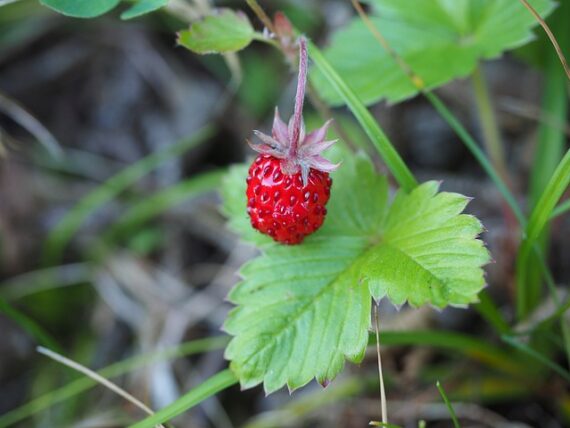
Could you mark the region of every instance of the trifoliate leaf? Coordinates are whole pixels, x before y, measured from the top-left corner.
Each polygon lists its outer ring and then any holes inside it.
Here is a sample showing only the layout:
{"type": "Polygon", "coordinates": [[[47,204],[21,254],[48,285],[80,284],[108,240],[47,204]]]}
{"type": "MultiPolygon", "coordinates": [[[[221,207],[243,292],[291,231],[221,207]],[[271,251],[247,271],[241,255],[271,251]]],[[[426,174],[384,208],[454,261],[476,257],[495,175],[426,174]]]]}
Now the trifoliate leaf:
{"type": "Polygon", "coordinates": [[[39,0],[42,4],[64,15],[72,17],[83,18],[92,18],[104,14],[117,6],[120,0],[39,0]]]}
{"type": "Polygon", "coordinates": [[[286,385],[291,389],[301,387],[314,378],[325,385],[341,371],[345,360],[359,362],[365,350],[370,322],[371,295],[377,299],[387,296],[396,306],[408,302],[414,306],[429,304],[438,307],[467,304],[476,300],[476,294],[485,286],[481,266],[488,262],[488,252],[476,237],[482,226],[473,216],[460,214],[468,201],[466,197],[452,193],[437,193],[438,184],[434,182],[425,183],[409,194],[398,192],[392,203],[388,205],[388,188],[386,178],[376,174],[370,160],[363,155],[354,156],[337,150],[331,157],[335,162],[342,156],[343,164],[333,175],[333,187],[324,226],[301,245],[285,246],[273,243],[251,228],[246,214],[245,187],[246,167],[233,169],[224,184],[225,211],[230,217],[230,225],[250,242],[261,243],[263,254],[246,265],[241,272],[243,279],[230,293],[229,299],[238,306],[230,313],[224,327],[233,337],[225,355],[244,388],[263,383],[268,394],[286,385]]]}
{"type": "Polygon", "coordinates": [[[133,5],[128,9],[121,14],[121,19],[126,20],[132,19],[157,10],[167,5],[169,0],[139,0],[133,5]]]}
{"type": "Polygon", "coordinates": [[[235,12],[229,9],[217,9],[215,13],[206,17],[201,21],[192,24],[189,30],[181,31],[178,35],[178,43],[196,53],[203,54],[233,52],[241,50],[250,44],[253,39],[255,32],[249,20],[246,15],[240,12],[235,12]]]}
{"type": "MultiPolygon", "coordinates": [[[[425,0],[368,0],[372,7],[370,18],[392,48],[424,82],[428,89],[437,87],[457,78],[469,75],[480,60],[495,58],[505,51],[522,45],[533,38],[531,30],[538,23],[520,2],[511,0],[459,0],[447,1],[425,0]]],[[[401,68],[374,37],[361,19],[357,15],[347,27],[335,33],[325,55],[336,70],[367,105],[383,99],[394,102],[416,95],[418,91],[401,68]]],[[[312,79],[329,104],[342,105],[342,99],[316,69],[312,79]]],[[[529,0],[541,16],[547,16],[556,4],[550,0],[529,0]]]]}
{"type": "Polygon", "coordinates": [[[228,333],[235,336],[226,350],[226,356],[244,388],[252,387],[263,382],[266,392],[270,393],[287,384],[291,390],[301,387],[316,377],[323,384],[329,383],[342,369],[345,358],[355,362],[360,361],[367,343],[371,301],[368,289],[355,281],[350,272],[351,265],[365,249],[365,241],[361,238],[337,237],[331,238],[315,237],[302,245],[293,247],[274,246],[263,256],[246,265],[242,270],[244,281],[233,290],[228,299],[239,306],[230,313],[224,327],[228,333]]]}
{"type": "Polygon", "coordinates": [[[489,256],[481,241],[475,239],[482,229],[481,223],[473,216],[461,214],[469,200],[462,195],[448,192],[437,193],[438,182],[429,182],[421,185],[409,194],[400,191],[393,201],[376,245],[372,246],[355,265],[360,280],[369,285],[373,297],[378,300],[386,295],[395,306],[407,302],[413,306],[428,304],[441,308],[449,305],[460,306],[477,301],[477,295],[484,285],[482,266],[488,262],[489,256]]]}

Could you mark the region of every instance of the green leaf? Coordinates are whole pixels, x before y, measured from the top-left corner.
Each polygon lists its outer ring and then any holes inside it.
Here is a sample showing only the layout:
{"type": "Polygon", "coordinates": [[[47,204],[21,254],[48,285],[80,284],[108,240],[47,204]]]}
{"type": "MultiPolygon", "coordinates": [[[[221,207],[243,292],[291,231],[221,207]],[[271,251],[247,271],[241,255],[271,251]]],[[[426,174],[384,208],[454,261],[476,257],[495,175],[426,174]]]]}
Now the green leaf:
{"type": "Polygon", "coordinates": [[[252,229],[246,215],[245,186],[246,168],[234,168],[225,183],[225,211],[230,217],[230,225],[246,239],[261,246],[265,254],[245,265],[241,272],[244,280],[231,291],[228,299],[237,305],[230,314],[224,326],[225,330],[234,337],[225,352],[244,389],[263,382],[268,394],[286,385],[291,389],[301,387],[314,378],[325,385],[342,370],[345,359],[355,362],[361,361],[365,349],[370,325],[371,295],[377,298],[387,296],[397,306],[408,301],[413,307],[428,303],[438,307],[461,305],[476,301],[476,295],[484,285],[482,267],[488,260],[488,253],[476,236],[481,230],[481,225],[474,217],[460,214],[467,202],[467,198],[453,193],[436,193],[439,185],[433,182],[423,184],[409,194],[400,191],[389,207],[387,180],[376,173],[370,160],[363,155],[353,156],[338,150],[330,156],[335,161],[343,157],[343,166],[333,174],[333,185],[327,218],[323,227],[299,246],[284,246],[275,244],[252,229]]]}
{"type": "Polygon", "coordinates": [[[365,249],[364,239],[343,237],[325,238],[310,239],[305,245],[294,247],[274,246],[263,256],[246,265],[241,272],[245,280],[230,293],[229,299],[240,306],[231,312],[224,326],[226,331],[235,336],[226,350],[226,358],[232,360],[231,367],[238,377],[243,388],[253,387],[263,381],[265,389],[269,394],[286,384],[292,390],[304,385],[315,377],[324,384],[334,378],[342,369],[345,358],[359,363],[367,344],[371,302],[369,291],[356,281],[350,271],[351,264],[365,249]]]}
{"type": "Polygon", "coordinates": [[[399,192],[394,199],[381,234],[379,243],[370,249],[355,267],[361,279],[369,284],[373,296],[377,299],[387,296],[394,304],[401,305],[407,301],[413,306],[418,306],[428,303],[441,308],[449,304],[460,306],[476,302],[478,292],[485,286],[481,266],[487,263],[489,259],[488,253],[480,240],[474,239],[483,230],[480,222],[473,216],[461,214],[469,199],[459,194],[443,192],[437,193],[439,183],[429,182],[421,185],[409,194],[399,192]]]}
{"type": "Polygon", "coordinates": [[[132,19],[154,11],[159,9],[167,5],[169,0],[139,0],[133,5],[128,9],[121,14],[121,19],[126,20],[132,19]]]}
{"type": "Polygon", "coordinates": [[[206,17],[201,21],[195,23],[187,30],[179,32],[178,39],[179,44],[196,53],[203,54],[233,52],[241,50],[250,44],[256,34],[247,16],[240,12],[235,12],[229,9],[218,9],[214,14],[206,17]]]}
{"type": "MultiPolygon", "coordinates": [[[[438,87],[456,78],[468,76],[480,60],[495,58],[506,50],[520,46],[534,38],[531,29],[537,24],[534,18],[517,0],[464,0],[444,1],[422,0],[368,0],[372,7],[371,20],[392,47],[424,82],[428,89],[438,87]]],[[[356,17],[343,29],[334,35],[330,47],[324,52],[327,58],[345,81],[349,82],[352,88],[365,103],[371,104],[384,98],[394,103],[418,94],[417,89],[400,67],[373,36],[360,18],[356,17]]],[[[343,100],[321,74],[315,73],[313,78],[320,92],[329,103],[340,105],[343,100]]],[[[555,3],[550,0],[531,0],[530,2],[541,15],[546,16],[553,8],[555,3]]]]}
{"type": "Polygon", "coordinates": [[[92,18],[103,14],[113,9],[119,4],[120,0],[39,0],[42,4],[64,15],[72,17],[83,18],[92,18]]]}

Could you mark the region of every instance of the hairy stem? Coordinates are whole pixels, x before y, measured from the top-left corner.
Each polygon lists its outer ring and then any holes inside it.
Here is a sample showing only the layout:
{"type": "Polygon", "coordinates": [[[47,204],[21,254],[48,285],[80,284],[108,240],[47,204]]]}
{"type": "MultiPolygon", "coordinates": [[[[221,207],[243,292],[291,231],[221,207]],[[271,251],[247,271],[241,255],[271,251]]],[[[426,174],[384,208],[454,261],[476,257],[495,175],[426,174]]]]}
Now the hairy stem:
{"type": "Polygon", "coordinates": [[[299,39],[299,68],[297,88],[295,99],[294,113],[292,127],[290,131],[291,139],[290,154],[291,158],[296,158],[302,123],[302,115],[304,100],[307,77],[307,50],[306,39],[302,35],[299,39]]]}
{"type": "MultiPolygon", "coordinates": [[[[307,94],[311,103],[323,118],[333,117],[333,115],[328,107],[320,98],[316,90],[313,89],[309,81],[307,88],[307,94]]],[[[260,20],[272,33],[277,34],[275,27],[261,6],[257,2],[256,0],[247,0],[247,4],[260,20]]],[[[335,120],[332,125],[338,135],[348,146],[351,150],[356,151],[356,146],[351,140],[348,134],[339,122],[335,120]]],[[[256,39],[271,45],[279,49],[284,55],[286,59],[290,60],[290,57],[285,50],[279,39],[275,39],[260,35],[256,39]]]]}

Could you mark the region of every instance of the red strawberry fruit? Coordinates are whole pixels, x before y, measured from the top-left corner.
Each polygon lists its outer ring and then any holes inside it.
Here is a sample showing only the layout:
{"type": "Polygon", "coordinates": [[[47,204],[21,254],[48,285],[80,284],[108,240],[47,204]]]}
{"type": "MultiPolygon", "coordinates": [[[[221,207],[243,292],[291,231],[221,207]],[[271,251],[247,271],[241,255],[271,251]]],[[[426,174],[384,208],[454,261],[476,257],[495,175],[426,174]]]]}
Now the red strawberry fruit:
{"type": "Polygon", "coordinates": [[[337,141],[325,141],[326,132],[331,120],[327,121],[322,127],[308,134],[305,134],[302,112],[307,73],[307,54],[306,41],[302,36],[299,40],[300,53],[299,74],[294,113],[287,126],[281,119],[276,108],[271,137],[255,130],[255,135],[261,140],[261,144],[250,144],[253,149],[260,153],[251,165],[247,179],[247,210],[254,228],[283,244],[300,244],[307,235],[313,234],[323,224],[327,211],[325,206],[329,199],[332,181],[328,173],[339,167],[321,156],[321,152],[337,141]]]}

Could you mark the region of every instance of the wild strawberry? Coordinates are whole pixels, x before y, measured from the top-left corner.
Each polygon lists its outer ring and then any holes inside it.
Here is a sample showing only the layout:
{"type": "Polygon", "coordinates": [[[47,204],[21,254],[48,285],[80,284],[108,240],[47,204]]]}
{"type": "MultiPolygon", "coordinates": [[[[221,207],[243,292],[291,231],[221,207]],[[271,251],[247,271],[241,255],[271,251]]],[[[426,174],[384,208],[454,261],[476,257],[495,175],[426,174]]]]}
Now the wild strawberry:
{"type": "Polygon", "coordinates": [[[299,38],[300,49],[299,74],[294,113],[287,126],[281,119],[276,108],[271,137],[255,130],[255,135],[261,140],[260,144],[249,144],[253,149],[260,153],[250,167],[247,179],[247,210],[254,228],[280,242],[286,244],[300,244],[302,240],[322,226],[327,211],[325,206],[329,199],[332,181],[328,173],[338,167],[319,154],[337,141],[325,141],[327,129],[331,122],[327,121],[322,127],[306,135],[302,116],[302,112],[307,73],[307,52],[305,38],[299,38]]]}

